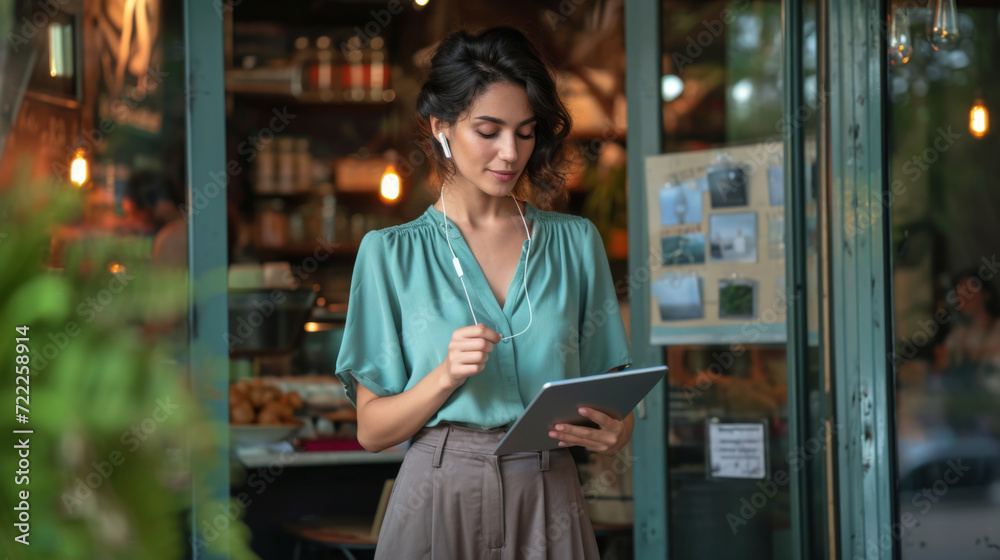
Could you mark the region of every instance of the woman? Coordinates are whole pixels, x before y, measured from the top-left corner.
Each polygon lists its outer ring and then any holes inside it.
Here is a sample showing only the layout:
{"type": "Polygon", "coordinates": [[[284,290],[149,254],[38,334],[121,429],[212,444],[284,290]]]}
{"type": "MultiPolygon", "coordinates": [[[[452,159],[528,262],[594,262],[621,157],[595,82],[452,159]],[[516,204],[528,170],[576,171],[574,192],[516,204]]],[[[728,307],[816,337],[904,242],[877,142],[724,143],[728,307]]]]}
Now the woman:
{"type": "MultiPolygon", "coordinates": [[[[379,540],[376,558],[492,559],[551,558],[574,560],[597,558],[597,547],[569,449],[496,456],[491,454],[502,434],[547,381],[610,371],[630,363],[629,349],[603,245],[592,223],[581,218],[537,209],[522,201],[530,194],[542,201],[558,196],[565,183],[559,171],[570,120],[549,71],[527,39],[516,30],[495,27],[476,36],[460,31],[441,41],[416,105],[441,189],[440,198],[416,221],[366,234],[361,244],[352,281],[349,312],[336,372],[358,410],[358,439],[374,453],[414,438],[397,478],[379,540]]],[[[582,410],[599,428],[558,425],[550,434],[560,448],[577,446],[614,456],[629,441],[633,418],[616,419],[593,410],[582,410]]]]}
{"type": "Polygon", "coordinates": [[[936,370],[944,373],[948,394],[947,409],[949,424],[955,431],[972,433],[979,432],[995,435],[999,424],[996,398],[1000,391],[1000,323],[996,296],[990,281],[981,279],[978,271],[973,269],[956,276],[955,288],[948,296],[948,301],[956,307],[955,322],[942,345],[936,351],[936,370]]]}

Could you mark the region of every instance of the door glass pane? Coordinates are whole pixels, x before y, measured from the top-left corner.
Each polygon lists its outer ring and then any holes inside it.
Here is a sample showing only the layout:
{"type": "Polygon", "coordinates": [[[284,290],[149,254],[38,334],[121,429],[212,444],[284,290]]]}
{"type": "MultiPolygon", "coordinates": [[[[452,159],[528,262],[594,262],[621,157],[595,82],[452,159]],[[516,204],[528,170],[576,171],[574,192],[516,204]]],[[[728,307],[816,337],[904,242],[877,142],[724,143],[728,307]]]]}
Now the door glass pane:
{"type": "MultiPolygon", "coordinates": [[[[816,481],[810,505],[824,508],[826,440],[823,421],[826,395],[820,372],[818,234],[815,169],[817,107],[816,96],[816,28],[814,4],[806,5],[803,36],[805,106],[784,118],[782,6],[779,2],[704,3],[664,1],[662,5],[663,152],[678,156],[680,172],[659,188],[663,256],[651,281],[662,285],[658,314],[665,331],[677,339],[665,343],[665,360],[671,368],[668,455],[671,558],[790,558],[791,550],[790,474],[803,468],[816,481]],[[809,370],[803,375],[810,396],[808,435],[820,434],[809,449],[788,448],[788,365],[785,341],[785,222],[782,133],[788,126],[802,126],[806,130],[807,194],[809,297],[809,370]],[[711,424],[763,424],[766,439],[765,462],[760,477],[737,478],[718,471],[718,462],[712,459],[711,424]],[[688,285],[698,293],[696,310],[680,309],[668,299],[688,285]],[[731,179],[721,193],[716,191],[719,166],[745,174],[739,184],[731,179]],[[749,229],[734,227],[727,234],[724,221],[749,218],[749,229]],[[737,304],[740,286],[754,303],[741,311],[737,304]],[[722,153],[723,160],[706,164],[704,153],[722,153]],[[705,250],[683,252],[700,237],[705,250]],[[681,218],[674,191],[684,192],[681,218]],[[690,325],[691,344],[682,340],[683,330],[690,325]]],[[[816,516],[816,530],[823,530],[822,516],[816,516]]],[[[822,544],[811,557],[823,558],[822,544]]]]}
{"type": "Polygon", "coordinates": [[[901,555],[906,560],[940,558],[997,558],[1000,541],[1000,326],[996,285],[1000,191],[995,187],[1000,168],[1000,139],[987,120],[1000,106],[1000,81],[993,65],[1000,48],[1000,10],[983,4],[972,7],[947,0],[925,7],[899,7],[891,11],[889,44],[897,48],[890,55],[888,83],[891,95],[889,142],[891,206],[894,250],[893,275],[897,375],[899,528],[901,555]],[[934,30],[941,25],[952,41],[934,30]]]}
{"type": "MultiPolygon", "coordinates": [[[[182,2],[122,2],[89,0],[84,2],[0,2],[0,21],[11,42],[0,47],[0,243],[0,320],[11,327],[4,335],[22,344],[0,344],[3,363],[20,365],[17,379],[0,390],[8,403],[22,398],[17,427],[31,433],[31,475],[4,487],[4,500],[31,497],[32,556],[51,558],[149,558],[154,545],[157,557],[179,557],[190,544],[183,533],[191,503],[190,434],[206,432],[191,395],[188,374],[187,230],[184,143],[185,131],[182,2]]],[[[0,460],[6,472],[17,472],[17,454],[4,451],[0,460]]],[[[21,537],[28,543],[27,523],[21,537]]]]}

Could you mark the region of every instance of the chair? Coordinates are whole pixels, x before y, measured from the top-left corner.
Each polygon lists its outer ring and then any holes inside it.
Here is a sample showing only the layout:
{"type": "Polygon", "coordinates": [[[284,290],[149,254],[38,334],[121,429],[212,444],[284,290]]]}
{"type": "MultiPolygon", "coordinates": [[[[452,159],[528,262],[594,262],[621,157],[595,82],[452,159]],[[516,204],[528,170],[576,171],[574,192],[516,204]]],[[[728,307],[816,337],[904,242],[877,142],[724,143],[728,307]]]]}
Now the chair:
{"type": "Polygon", "coordinates": [[[331,549],[336,550],[349,560],[357,560],[352,551],[359,550],[371,550],[375,549],[379,534],[395,479],[389,479],[384,484],[374,519],[368,523],[364,518],[352,517],[306,517],[294,522],[284,524],[282,528],[296,540],[292,560],[302,560],[303,549],[331,549]]]}

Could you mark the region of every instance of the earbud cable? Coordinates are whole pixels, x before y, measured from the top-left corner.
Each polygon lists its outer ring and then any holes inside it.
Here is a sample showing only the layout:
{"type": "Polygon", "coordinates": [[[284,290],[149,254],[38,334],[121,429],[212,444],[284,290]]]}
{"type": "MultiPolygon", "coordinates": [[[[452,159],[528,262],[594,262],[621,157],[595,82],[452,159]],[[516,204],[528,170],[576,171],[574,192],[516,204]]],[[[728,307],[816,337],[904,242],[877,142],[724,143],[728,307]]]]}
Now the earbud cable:
{"type": "MultiPolygon", "coordinates": [[[[464,280],[464,274],[458,258],[454,251],[449,230],[451,226],[447,218],[446,205],[443,189],[441,199],[446,229],[445,234],[449,249],[453,257],[453,263],[457,274],[463,287],[468,304],[473,317],[473,324],[479,324],[464,280]]],[[[531,324],[533,319],[532,307],[528,293],[526,281],[528,273],[528,264],[530,256],[531,238],[531,234],[527,226],[526,220],[516,199],[511,194],[520,215],[526,232],[528,245],[525,257],[525,264],[523,276],[522,276],[525,298],[528,304],[529,318],[528,324],[521,332],[502,338],[502,340],[513,338],[522,334],[527,331],[531,324]]]]}

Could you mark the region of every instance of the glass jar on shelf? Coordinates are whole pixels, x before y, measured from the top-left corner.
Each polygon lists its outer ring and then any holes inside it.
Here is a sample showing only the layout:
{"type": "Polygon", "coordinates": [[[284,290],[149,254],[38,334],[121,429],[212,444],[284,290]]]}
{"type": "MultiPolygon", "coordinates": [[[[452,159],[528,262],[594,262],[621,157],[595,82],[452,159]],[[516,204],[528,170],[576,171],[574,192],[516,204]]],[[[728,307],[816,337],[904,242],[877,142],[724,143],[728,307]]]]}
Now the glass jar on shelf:
{"type": "Polygon", "coordinates": [[[299,244],[306,241],[306,216],[309,206],[307,205],[300,205],[288,214],[288,233],[287,238],[289,243],[294,244],[299,244]]]}
{"type": "Polygon", "coordinates": [[[327,242],[332,242],[339,239],[336,229],[337,203],[336,197],[333,193],[332,185],[326,183],[320,190],[322,196],[318,224],[318,237],[327,242]]]}
{"type": "Polygon", "coordinates": [[[284,202],[280,199],[258,202],[256,221],[256,239],[258,247],[277,248],[286,246],[288,241],[288,218],[284,212],[284,202]]]}
{"type": "Polygon", "coordinates": [[[254,185],[255,191],[259,194],[273,194],[275,191],[275,153],[272,141],[261,142],[261,144],[256,155],[254,185]]]}
{"type": "Polygon", "coordinates": [[[296,160],[294,151],[295,147],[295,141],[293,137],[284,136],[276,138],[277,150],[277,192],[283,194],[291,194],[295,192],[296,180],[296,160]]]}
{"type": "Polygon", "coordinates": [[[295,148],[294,152],[295,166],[295,191],[301,193],[305,193],[310,191],[313,185],[313,163],[310,151],[308,138],[303,137],[295,139],[295,148]]]}

